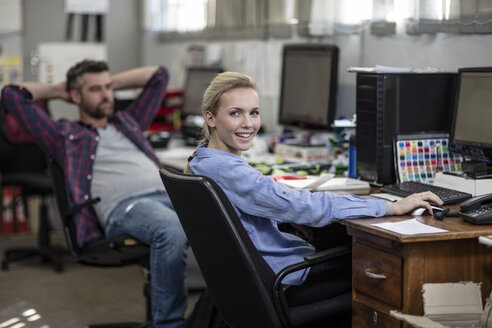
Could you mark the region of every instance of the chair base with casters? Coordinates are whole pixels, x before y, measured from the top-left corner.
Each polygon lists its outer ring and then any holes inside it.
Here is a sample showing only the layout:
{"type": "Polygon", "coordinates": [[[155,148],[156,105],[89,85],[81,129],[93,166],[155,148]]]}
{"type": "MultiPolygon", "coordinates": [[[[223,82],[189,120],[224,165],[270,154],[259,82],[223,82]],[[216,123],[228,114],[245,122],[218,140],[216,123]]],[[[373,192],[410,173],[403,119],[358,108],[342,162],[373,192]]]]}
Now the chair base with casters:
{"type": "Polygon", "coordinates": [[[20,262],[33,257],[38,257],[45,263],[53,266],[55,272],[63,272],[63,267],[62,258],[69,253],[66,248],[54,246],[51,245],[51,234],[52,230],[49,222],[46,196],[54,194],[51,179],[48,175],[33,173],[10,173],[1,176],[2,186],[20,186],[22,191],[22,197],[25,198],[35,195],[41,196],[39,229],[37,237],[37,247],[21,247],[9,248],[4,251],[4,256],[2,262],[2,270],[6,271],[9,270],[9,264],[16,262],[20,262]]]}
{"type": "Polygon", "coordinates": [[[146,320],[143,322],[125,322],[111,323],[89,324],[88,328],[152,328],[152,322],[150,284],[151,277],[148,269],[149,263],[149,249],[148,245],[141,243],[132,237],[127,235],[122,235],[111,238],[105,238],[88,243],[76,256],[77,262],[84,265],[104,267],[116,267],[130,265],[139,265],[143,267],[145,271],[145,281],[143,289],[143,294],[146,301],[145,308],[146,320]]]}
{"type": "MultiPolygon", "coordinates": [[[[351,274],[341,276],[345,281],[340,290],[325,299],[317,300],[307,298],[307,302],[300,305],[289,304],[289,299],[282,281],[285,276],[293,272],[324,263],[350,257],[350,247],[345,245],[335,246],[324,251],[305,258],[302,262],[286,267],[276,275],[252,242],[234,208],[220,186],[211,179],[205,176],[189,175],[161,168],[160,175],[193,250],[206,282],[208,290],[215,306],[226,324],[235,328],[264,327],[276,328],[287,327],[350,327],[351,307],[351,274]]],[[[288,287],[301,292],[304,285],[288,287]]]]}
{"type": "Polygon", "coordinates": [[[149,246],[128,235],[123,235],[112,237],[105,237],[91,241],[80,247],[77,242],[77,236],[74,215],[87,206],[91,206],[99,201],[99,198],[91,199],[82,204],[70,207],[66,191],[64,172],[60,165],[51,160],[50,166],[57,204],[63,227],[65,237],[69,250],[76,259],[78,263],[86,265],[104,267],[119,267],[131,265],[139,265],[146,271],[143,292],[146,303],[146,317],[144,322],[129,322],[89,324],[89,328],[143,328],[152,327],[151,297],[150,288],[150,284],[151,278],[149,270],[150,250],[149,246]]]}

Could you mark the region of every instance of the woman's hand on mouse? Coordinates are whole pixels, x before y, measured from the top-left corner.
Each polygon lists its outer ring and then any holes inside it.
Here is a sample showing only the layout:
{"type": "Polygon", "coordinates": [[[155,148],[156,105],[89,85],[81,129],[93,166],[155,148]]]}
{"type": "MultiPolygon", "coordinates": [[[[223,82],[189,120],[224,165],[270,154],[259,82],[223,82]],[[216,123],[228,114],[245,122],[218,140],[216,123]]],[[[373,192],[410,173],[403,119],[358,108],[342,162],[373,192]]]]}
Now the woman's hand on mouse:
{"type": "Polygon", "coordinates": [[[402,215],[407,213],[417,208],[425,207],[429,214],[433,215],[433,211],[429,203],[433,203],[437,205],[443,205],[443,203],[439,197],[433,193],[429,191],[425,192],[413,194],[394,203],[393,204],[393,215],[402,215]]]}

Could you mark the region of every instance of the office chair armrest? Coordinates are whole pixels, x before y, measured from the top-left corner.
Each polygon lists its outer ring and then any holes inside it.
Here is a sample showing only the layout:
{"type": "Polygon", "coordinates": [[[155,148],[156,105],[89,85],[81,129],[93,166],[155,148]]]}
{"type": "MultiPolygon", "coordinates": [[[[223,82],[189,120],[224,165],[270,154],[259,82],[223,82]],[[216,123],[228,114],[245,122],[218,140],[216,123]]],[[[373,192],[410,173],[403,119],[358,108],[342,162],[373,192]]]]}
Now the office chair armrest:
{"type": "Polygon", "coordinates": [[[305,269],[334,258],[342,256],[351,253],[350,248],[346,246],[338,246],[305,257],[304,261],[290,265],[280,271],[276,276],[273,288],[275,292],[281,289],[283,279],[290,273],[305,269]]]}
{"type": "Polygon", "coordinates": [[[332,248],[331,248],[305,257],[305,260],[309,262],[310,266],[314,266],[315,265],[326,261],[333,258],[339,257],[345,255],[350,254],[351,252],[350,248],[346,246],[340,246],[332,248]]]}
{"type": "Polygon", "coordinates": [[[80,204],[78,204],[68,209],[67,214],[66,212],[66,217],[70,217],[82,210],[84,208],[88,206],[90,206],[97,203],[101,201],[100,197],[95,197],[97,198],[90,199],[87,201],[80,204]]]}
{"type": "Polygon", "coordinates": [[[349,254],[351,251],[349,247],[345,246],[337,246],[305,257],[304,261],[290,265],[280,271],[276,276],[273,286],[273,296],[274,305],[281,321],[288,327],[292,327],[287,312],[288,305],[286,303],[282,281],[290,273],[305,269],[338,257],[349,254]]]}

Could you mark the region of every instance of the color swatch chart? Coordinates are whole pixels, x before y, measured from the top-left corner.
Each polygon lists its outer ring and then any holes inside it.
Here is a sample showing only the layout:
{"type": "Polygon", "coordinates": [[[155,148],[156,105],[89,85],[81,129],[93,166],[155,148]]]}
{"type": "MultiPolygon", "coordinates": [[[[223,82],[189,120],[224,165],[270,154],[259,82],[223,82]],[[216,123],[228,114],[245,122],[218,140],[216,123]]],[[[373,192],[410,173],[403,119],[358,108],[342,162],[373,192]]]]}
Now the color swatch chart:
{"type": "Polygon", "coordinates": [[[396,152],[397,166],[400,182],[407,181],[417,181],[427,183],[434,183],[435,173],[444,171],[448,172],[461,173],[461,169],[462,157],[458,155],[450,154],[448,147],[449,142],[447,138],[437,138],[433,139],[396,140],[396,152]]]}

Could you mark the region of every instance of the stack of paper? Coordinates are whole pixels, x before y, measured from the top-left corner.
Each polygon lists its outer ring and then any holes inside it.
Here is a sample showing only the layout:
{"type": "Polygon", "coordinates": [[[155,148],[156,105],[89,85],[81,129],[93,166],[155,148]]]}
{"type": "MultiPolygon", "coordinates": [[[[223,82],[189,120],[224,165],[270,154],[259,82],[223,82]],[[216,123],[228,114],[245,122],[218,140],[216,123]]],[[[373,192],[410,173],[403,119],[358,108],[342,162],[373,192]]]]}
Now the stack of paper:
{"type": "Polygon", "coordinates": [[[483,309],[482,304],[480,285],[472,282],[465,282],[461,283],[423,284],[424,312],[426,317],[447,327],[480,327],[480,322],[483,309]]]}
{"type": "Polygon", "coordinates": [[[326,178],[330,175],[323,175],[319,177],[309,176],[305,179],[279,180],[278,181],[292,188],[297,189],[308,189],[314,191],[341,191],[349,193],[358,194],[368,194],[370,190],[370,186],[368,182],[363,181],[356,179],[341,177],[326,178]],[[323,182],[320,184],[317,182],[323,182]]]}

